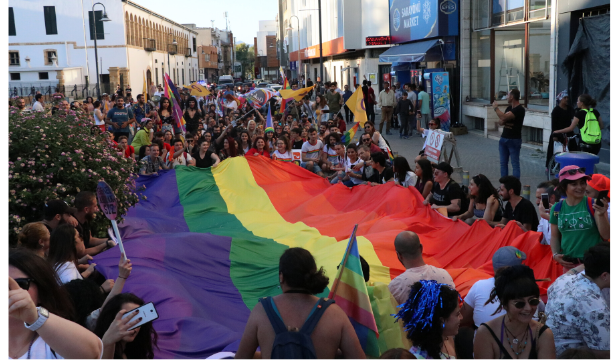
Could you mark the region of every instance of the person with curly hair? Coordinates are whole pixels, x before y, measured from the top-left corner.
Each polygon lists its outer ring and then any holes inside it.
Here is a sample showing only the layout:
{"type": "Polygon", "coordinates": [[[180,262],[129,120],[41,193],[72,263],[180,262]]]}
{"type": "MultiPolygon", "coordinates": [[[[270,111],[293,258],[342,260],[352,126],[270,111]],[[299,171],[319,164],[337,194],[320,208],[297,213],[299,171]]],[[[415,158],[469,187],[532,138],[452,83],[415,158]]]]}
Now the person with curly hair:
{"type": "Polygon", "coordinates": [[[418,359],[450,359],[456,357],[457,351],[454,338],[458,333],[460,322],[462,318],[459,305],[461,300],[458,292],[447,284],[439,283],[434,280],[420,280],[412,285],[408,300],[401,306],[401,310],[394,316],[398,320],[402,320],[408,337],[413,345],[409,351],[418,359]]]}
{"type": "Polygon", "coordinates": [[[290,248],[283,253],[279,261],[279,278],[282,294],[261,299],[254,307],[249,318],[235,358],[240,359],[251,359],[260,345],[262,358],[337,358],[336,353],[340,349],[344,358],[364,359],[365,355],[352,325],[344,311],[331,300],[321,299],[315,295],[323,292],[329,283],[329,278],[325,276],[323,268],[318,268],[314,258],[310,252],[302,248],[290,248]],[[308,344],[303,341],[303,346],[297,345],[293,354],[289,353],[288,346],[276,346],[277,341],[281,341],[283,337],[294,338],[303,334],[308,335],[310,340],[308,344]],[[309,328],[303,327],[306,323],[309,328]]]}
{"type": "Polygon", "coordinates": [[[505,314],[482,324],[477,330],[474,343],[474,355],[476,359],[556,359],[556,353],[553,334],[550,328],[532,319],[540,302],[540,291],[535,279],[533,270],[526,265],[516,265],[501,268],[496,273],[494,287],[486,304],[490,302],[499,301],[499,306],[496,312],[505,310],[505,314]]]}

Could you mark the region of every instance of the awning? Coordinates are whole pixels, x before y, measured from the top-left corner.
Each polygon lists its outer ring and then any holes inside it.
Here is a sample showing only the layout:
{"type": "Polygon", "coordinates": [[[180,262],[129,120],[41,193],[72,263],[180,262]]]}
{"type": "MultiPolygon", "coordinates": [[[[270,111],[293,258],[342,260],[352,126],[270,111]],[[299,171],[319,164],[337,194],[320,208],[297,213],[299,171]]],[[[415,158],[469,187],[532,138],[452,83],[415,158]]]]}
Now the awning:
{"type": "Polygon", "coordinates": [[[429,40],[411,43],[393,47],[390,48],[379,56],[379,62],[418,62],[423,61],[427,51],[439,43],[439,39],[432,39],[434,40],[429,40]]]}

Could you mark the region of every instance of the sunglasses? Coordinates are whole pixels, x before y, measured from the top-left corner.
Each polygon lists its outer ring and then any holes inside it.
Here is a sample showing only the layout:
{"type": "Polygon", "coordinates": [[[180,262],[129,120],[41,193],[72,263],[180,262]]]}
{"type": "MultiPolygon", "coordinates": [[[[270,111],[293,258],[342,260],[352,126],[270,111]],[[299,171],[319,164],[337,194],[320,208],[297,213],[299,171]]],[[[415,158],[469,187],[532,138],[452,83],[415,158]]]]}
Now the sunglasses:
{"type": "Polygon", "coordinates": [[[370,139],[362,139],[362,142],[369,142],[372,140],[370,139]]]}
{"type": "Polygon", "coordinates": [[[429,126],[436,126],[436,124],[431,122],[430,124],[429,122],[429,126]]]}
{"type": "Polygon", "coordinates": [[[565,172],[561,172],[560,175],[564,175],[567,174],[571,175],[575,175],[576,173],[585,174],[585,168],[583,167],[581,167],[577,169],[572,169],[568,170],[565,172]]]}
{"type": "MultiPolygon", "coordinates": [[[[514,306],[519,309],[523,309],[525,307],[526,303],[526,301],[514,301],[514,306]]],[[[528,300],[528,304],[531,306],[536,306],[539,304],[540,300],[537,298],[532,298],[528,300]]]]}
{"type": "Polygon", "coordinates": [[[34,280],[33,278],[16,278],[15,281],[23,290],[29,290],[30,284],[30,283],[35,281],[34,280]]]}

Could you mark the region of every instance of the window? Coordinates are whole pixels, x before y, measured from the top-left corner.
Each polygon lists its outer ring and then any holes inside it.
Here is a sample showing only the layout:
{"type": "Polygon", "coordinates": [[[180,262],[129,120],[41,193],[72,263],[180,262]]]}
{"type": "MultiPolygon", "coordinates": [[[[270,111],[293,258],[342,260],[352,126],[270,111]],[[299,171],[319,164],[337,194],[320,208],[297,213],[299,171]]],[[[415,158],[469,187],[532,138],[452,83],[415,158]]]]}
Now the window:
{"type": "Polygon", "coordinates": [[[192,41],[193,52],[196,52],[197,51],[197,47],[196,38],[194,37],[193,36],[192,41]]]}
{"type": "Polygon", "coordinates": [[[486,28],[490,27],[490,0],[475,0],[474,9],[474,29],[479,29],[486,28]]]}
{"type": "Polygon", "coordinates": [[[16,36],[16,32],[14,16],[13,7],[9,7],[9,36],[16,36]]]}
{"type": "Polygon", "coordinates": [[[536,105],[548,106],[549,98],[549,91],[550,61],[549,57],[550,49],[550,40],[551,26],[550,21],[541,21],[537,22],[533,22],[529,24],[529,81],[529,92],[528,103],[536,105]]]}
{"type": "Polygon", "coordinates": [[[496,26],[514,22],[524,21],[525,9],[525,0],[493,0],[492,7],[492,25],[496,26]]]}
{"type": "Polygon", "coordinates": [[[45,53],[45,65],[53,65],[54,63],[53,59],[55,58],[56,61],[58,61],[57,56],[57,54],[55,50],[46,50],[45,53]]]}
{"type": "Polygon", "coordinates": [[[49,73],[47,72],[39,72],[38,74],[39,80],[49,80],[49,73]]]}
{"type": "Polygon", "coordinates": [[[548,17],[550,12],[551,0],[529,0],[529,19],[544,19],[548,17]]]}
{"type": "Polygon", "coordinates": [[[20,77],[20,73],[10,73],[10,77],[12,81],[17,81],[21,80],[20,77]]]}
{"type": "Polygon", "coordinates": [[[44,6],[44,16],[46,32],[47,35],[56,35],[58,34],[57,29],[55,6],[44,6]]]}
{"type": "Polygon", "coordinates": [[[20,65],[19,52],[17,51],[9,51],[9,65],[15,66],[19,66],[20,65]]]}
{"type": "Polygon", "coordinates": [[[494,61],[495,71],[495,96],[497,100],[501,100],[505,99],[508,92],[513,89],[519,89],[521,98],[525,97],[525,91],[524,86],[525,82],[524,73],[525,75],[524,62],[525,34],[525,24],[518,25],[501,28],[495,32],[495,57],[494,61]]]}
{"type": "Polygon", "coordinates": [[[156,85],[160,84],[159,83],[159,77],[158,68],[155,68],[155,73],[156,85]]]}
{"type": "Polygon", "coordinates": [[[96,39],[99,40],[103,40],[104,38],[104,22],[99,20],[102,18],[103,10],[99,10],[94,12],[96,22],[94,20],[92,11],[89,11],[89,24],[90,36],[90,40],[94,40],[94,21],[96,24],[96,39]]]}
{"type": "Polygon", "coordinates": [[[183,68],[182,70],[182,79],[181,77],[182,81],[182,84],[185,84],[186,83],[185,78],[185,72],[183,68]]]}
{"type": "Polygon", "coordinates": [[[491,66],[490,61],[490,34],[491,30],[482,30],[484,31],[472,32],[471,37],[471,67],[471,98],[481,100],[490,101],[490,70],[491,66]]]}

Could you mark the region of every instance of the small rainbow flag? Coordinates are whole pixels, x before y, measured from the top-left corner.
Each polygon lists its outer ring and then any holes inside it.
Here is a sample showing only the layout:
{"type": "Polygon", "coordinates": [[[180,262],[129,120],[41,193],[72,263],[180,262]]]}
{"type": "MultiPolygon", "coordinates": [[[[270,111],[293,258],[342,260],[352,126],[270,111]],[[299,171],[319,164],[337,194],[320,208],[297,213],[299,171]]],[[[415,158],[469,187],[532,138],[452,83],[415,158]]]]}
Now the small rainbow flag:
{"type": "Polygon", "coordinates": [[[338,273],[328,297],[335,300],[336,304],[348,315],[355,329],[363,349],[367,356],[378,358],[380,355],[376,339],[379,335],[361,265],[360,257],[357,244],[356,233],[358,225],[356,224],[348,243],[346,251],[339,268],[338,273]]]}
{"type": "Polygon", "coordinates": [[[354,126],[344,133],[341,139],[341,142],[345,144],[345,146],[348,146],[352,140],[358,130],[359,126],[359,125],[358,121],[354,126]]]}
{"type": "MultiPolygon", "coordinates": [[[[283,89],[291,89],[291,87],[281,67],[281,74],[283,78],[284,82],[283,85],[283,89]]],[[[286,108],[286,104],[287,100],[283,98],[282,97],[281,104],[279,111],[280,114],[284,113],[284,112],[286,108]]]]}
{"type": "Polygon", "coordinates": [[[172,114],[176,122],[177,128],[184,132],[186,131],[185,126],[186,122],[183,118],[183,113],[179,105],[179,101],[180,97],[176,87],[175,86],[167,73],[165,73],[164,78],[164,84],[165,96],[171,101],[173,109],[172,114]]]}
{"type": "Polygon", "coordinates": [[[394,156],[392,154],[392,152],[391,152],[389,147],[386,148],[389,159],[392,161],[394,160],[394,156]]]}

